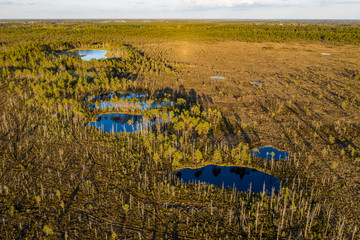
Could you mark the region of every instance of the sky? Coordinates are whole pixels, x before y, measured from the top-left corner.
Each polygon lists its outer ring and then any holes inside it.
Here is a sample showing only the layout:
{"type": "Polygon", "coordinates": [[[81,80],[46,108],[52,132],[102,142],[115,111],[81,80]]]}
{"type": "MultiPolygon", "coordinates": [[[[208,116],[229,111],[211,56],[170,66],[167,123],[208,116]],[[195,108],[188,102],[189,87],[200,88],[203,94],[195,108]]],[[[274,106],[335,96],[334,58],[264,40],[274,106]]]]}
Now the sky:
{"type": "Polygon", "coordinates": [[[0,19],[112,19],[347,19],[360,20],[360,0],[138,0],[134,1],[124,0],[62,0],[58,1],[46,0],[0,0],[0,19]]]}

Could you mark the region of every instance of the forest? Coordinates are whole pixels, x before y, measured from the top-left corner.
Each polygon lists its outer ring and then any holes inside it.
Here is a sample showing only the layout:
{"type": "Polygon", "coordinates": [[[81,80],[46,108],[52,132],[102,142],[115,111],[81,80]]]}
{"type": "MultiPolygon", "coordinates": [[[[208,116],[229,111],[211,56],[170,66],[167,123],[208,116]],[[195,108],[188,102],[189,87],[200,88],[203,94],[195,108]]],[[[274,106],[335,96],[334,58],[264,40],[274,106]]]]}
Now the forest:
{"type": "MultiPolygon", "coordinates": [[[[202,46],[206,49],[225,43],[250,44],[260,52],[266,54],[297,49],[283,46],[303,44],[307,54],[314,54],[320,46],[328,46],[328,50],[347,56],[347,51],[341,49],[358,49],[360,41],[360,25],[356,22],[323,23],[313,22],[286,22],[280,25],[276,22],[190,21],[116,22],[55,20],[51,21],[3,21],[0,27],[0,239],[359,239],[360,230],[360,124],[359,120],[360,92],[359,51],[348,61],[335,59],[330,63],[339,66],[341,61],[347,68],[305,68],[295,73],[276,71],[277,88],[269,85],[275,75],[270,72],[263,74],[262,86],[255,86],[230,77],[228,73],[213,63],[205,70],[205,64],[193,67],[192,59],[184,51],[184,60],[177,55],[178,48],[170,44],[202,46]],[[257,192],[254,187],[240,192],[234,187],[218,186],[204,182],[185,182],[181,180],[181,169],[193,170],[200,176],[208,165],[216,165],[212,170],[215,177],[227,167],[240,178],[257,171],[276,178],[281,188],[257,192]],[[107,50],[105,59],[82,60],[77,50],[107,50]],[[287,151],[287,159],[277,160],[274,152],[268,152],[266,158],[256,155],[264,145],[287,151]],[[114,122],[131,127],[133,131],[106,131],[99,124],[110,119],[114,122]],[[212,76],[224,76],[224,78],[205,80],[212,76]],[[277,93],[278,89],[284,89],[284,96],[277,93]],[[243,106],[247,111],[240,111],[236,106],[243,106]]],[[[216,52],[217,58],[226,53],[216,52]]]]}

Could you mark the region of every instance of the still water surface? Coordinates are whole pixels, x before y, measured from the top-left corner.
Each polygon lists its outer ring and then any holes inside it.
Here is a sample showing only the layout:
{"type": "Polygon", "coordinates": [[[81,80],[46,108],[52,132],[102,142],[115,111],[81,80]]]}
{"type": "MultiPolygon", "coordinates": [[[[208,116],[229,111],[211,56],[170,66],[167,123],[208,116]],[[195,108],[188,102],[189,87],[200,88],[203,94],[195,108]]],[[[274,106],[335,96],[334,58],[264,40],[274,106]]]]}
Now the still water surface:
{"type": "Polygon", "coordinates": [[[272,147],[264,147],[259,149],[257,150],[259,151],[251,151],[251,155],[265,159],[272,159],[277,160],[288,159],[290,154],[284,151],[280,151],[272,147]]]}
{"type": "Polygon", "coordinates": [[[237,166],[230,167],[226,166],[226,167],[214,165],[209,165],[203,168],[195,169],[190,169],[188,168],[180,170],[175,173],[185,184],[190,182],[194,183],[203,182],[215,185],[215,186],[232,188],[235,187],[238,191],[249,192],[251,187],[251,192],[260,193],[264,191],[271,193],[273,189],[276,193],[280,188],[279,179],[255,169],[243,167],[235,167],[237,166]]]}
{"type": "Polygon", "coordinates": [[[76,52],[80,55],[80,59],[87,61],[91,61],[89,60],[94,59],[98,60],[101,59],[106,59],[107,57],[105,56],[108,51],[104,50],[77,50],[76,52]]]}
{"type": "Polygon", "coordinates": [[[122,102],[124,103],[118,102],[120,103],[112,102],[101,102],[98,104],[94,104],[90,105],[90,108],[97,109],[120,108],[135,108],[141,110],[148,110],[162,107],[169,106],[173,103],[169,101],[164,102],[164,101],[159,102],[157,101],[136,101],[134,102],[122,102]]]}
{"type": "Polygon", "coordinates": [[[90,126],[96,127],[105,132],[112,133],[130,132],[131,133],[148,128],[156,123],[156,120],[152,120],[150,121],[144,118],[143,115],[124,114],[120,113],[110,113],[106,114],[102,114],[98,116],[95,121],[90,123],[90,126]]]}

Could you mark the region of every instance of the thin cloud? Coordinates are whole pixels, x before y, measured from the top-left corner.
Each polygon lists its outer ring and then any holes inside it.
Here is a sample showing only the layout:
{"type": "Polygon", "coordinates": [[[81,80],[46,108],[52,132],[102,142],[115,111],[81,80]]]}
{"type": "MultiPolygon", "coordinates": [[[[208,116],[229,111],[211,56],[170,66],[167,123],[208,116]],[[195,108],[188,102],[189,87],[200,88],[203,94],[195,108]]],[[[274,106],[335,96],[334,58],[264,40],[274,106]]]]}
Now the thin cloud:
{"type": "Polygon", "coordinates": [[[136,6],[145,4],[145,2],[130,2],[129,5],[132,6],[136,6]]]}
{"type": "Polygon", "coordinates": [[[320,3],[321,6],[325,6],[337,4],[349,5],[350,4],[360,4],[360,1],[354,0],[321,0],[320,3]]]}
{"type": "Polygon", "coordinates": [[[18,2],[20,1],[14,1],[4,0],[0,0],[0,5],[30,5],[34,4],[32,2],[22,1],[18,2]]]}
{"type": "Polygon", "coordinates": [[[300,5],[287,0],[214,0],[182,0],[182,5],[188,8],[203,9],[226,8],[246,8],[253,7],[251,8],[260,7],[281,7],[292,6],[296,6],[300,5]]]}

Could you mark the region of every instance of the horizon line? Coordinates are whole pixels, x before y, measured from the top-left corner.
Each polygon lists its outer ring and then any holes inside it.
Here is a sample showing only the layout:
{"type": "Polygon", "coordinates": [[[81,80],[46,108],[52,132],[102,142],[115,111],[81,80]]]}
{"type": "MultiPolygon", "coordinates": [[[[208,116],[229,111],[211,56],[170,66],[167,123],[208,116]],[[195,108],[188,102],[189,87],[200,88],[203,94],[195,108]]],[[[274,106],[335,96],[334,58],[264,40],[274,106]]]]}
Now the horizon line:
{"type": "Polygon", "coordinates": [[[131,21],[178,21],[180,20],[185,21],[243,21],[360,21],[360,18],[358,19],[327,18],[311,19],[310,18],[298,19],[294,18],[294,19],[287,18],[281,19],[283,18],[243,18],[245,19],[237,18],[0,18],[1,21],[30,21],[28,20],[37,21],[44,21],[46,20],[51,21],[55,20],[59,21],[78,20],[97,20],[122,21],[126,20],[131,21]]]}

